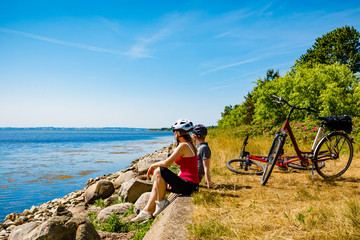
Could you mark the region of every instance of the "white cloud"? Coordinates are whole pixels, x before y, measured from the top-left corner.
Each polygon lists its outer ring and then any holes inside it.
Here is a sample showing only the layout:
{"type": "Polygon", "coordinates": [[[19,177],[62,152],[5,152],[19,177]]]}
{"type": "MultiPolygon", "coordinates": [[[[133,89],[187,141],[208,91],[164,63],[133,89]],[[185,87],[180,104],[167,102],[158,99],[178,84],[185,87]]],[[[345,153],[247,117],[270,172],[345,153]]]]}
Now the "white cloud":
{"type": "Polygon", "coordinates": [[[4,28],[0,28],[0,31],[12,34],[20,35],[23,36],[36,39],[53,43],[61,45],[73,47],[92,51],[103,52],[117,55],[121,55],[125,53],[122,52],[117,50],[101,48],[89,45],[82,44],[65,41],[47,37],[33,34],[14,30],[4,28]]]}
{"type": "Polygon", "coordinates": [[[243,61],[229,64],[216,67],[212,69],[201,73],[201,75],[204,75],[214,72],[225,69],[241,65],[248,63],[250,63],[255,61],[258,59],[252,58],[254,59],[250,59],[243,61]]]}
{"type": "Polygon", "coordinates": [[[131,49],[124,54],[137,58],[157,58],[149,54],[152,52],[149,48],[167,39],[172,36],[178,32],[182,31],[191,21],[193,17],[191,13],[187,13],[181,14],[175,13],[177,14],[168,14],[158,20],[158,22],[150,34],[148,33],[141,33],[142,37],[139,37],[136,43],[129,48],[131,49]],[[147,37],[143,37],[147,35],[147,37]]]}

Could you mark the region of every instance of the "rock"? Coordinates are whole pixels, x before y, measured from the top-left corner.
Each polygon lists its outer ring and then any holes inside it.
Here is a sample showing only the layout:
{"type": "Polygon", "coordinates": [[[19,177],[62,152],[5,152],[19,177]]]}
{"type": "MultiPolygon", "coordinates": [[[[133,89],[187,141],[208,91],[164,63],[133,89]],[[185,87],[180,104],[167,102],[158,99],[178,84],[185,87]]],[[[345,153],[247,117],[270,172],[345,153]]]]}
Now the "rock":
{"type": "Polygon", "coordinates": [[[77,229],[76,238],[75,240],[99,240],[101,239],[94,226],[91,222],[87,221],[85,223],[80,225],[77,229]]]}
{"type": "Polygon", "coordinates": [[[5,229],[2,229],[0,232],[0,236],[7,236],[7,233],[5,229]]]}
{"type": "Polygon", "coordinates": [[[40,222],[30,222],[19,226],[15,227],[11,233],[9,237],[9,240],[20,240],[24,239],[25,235],[26,235],[32,231],[34,229],[42,223],[40,222]]]}
{"type": "Polygon", "coordinates": [[[17,227],[14,225],[9,226],[6,230],[8,233],[11,233],[13,230],[14,229],[17,227]]]}
{"type": "Polygon", "coordinates": [[[136,164],[137,171],[139,175],[146,173],[150,166],[151,165],[154,163],[161,161],[163,159],[156,159],[151,157],[147,157],[138,161],[136,164]]]}
{"type": "Polygon", "coordinates": [[[32,214],[30,211],[31,210],[25,209],[22,214],[24,216],[28,216],[32,214]]]}
{"type": "Polygon", "coordinates": [[[75,234],[70,230],[70,232],[65,226],[66,223],[70,218],[66,216],[54,216],[39,226],[38,228],[26,235],[25,239],[39,240],[44,239],[51,239],[55,240],[66,239],[74,239],[75,234]]]}
{"type": "Polygon", "coordinates": [[[148,181],[141,180],[135,178],[123,183],[121,186],[119,193],[124,199],[127,202],[135,203],[138,198],[145,192],[147,192],[151,191],[152,187],[152,183],[148,181]]]}
{"type": "Polygon", "coordinates": [[[14,225],[16,226],[21,225],[24,223],[24,218],[18,217],[20,218],[18,218],[14,221],[14,225]]]}
{"type": "Polygon", "coordinates": [[[56,216],[65,216],[72,217],[72,213],[68,210],[67,210],[65,206],[61,205],[56,209],[56,210],[53,215],[56,216]]]}
{"type": "Polygon", "coordinates": [[[71,239],[80,240],[100,240],[100,237],[96,231],[93,225],[87,218],[77,217],[70,218],[67,216],[54,216],[24,236],[23,240],[44,240],[42,239],[61,240],[66,239],[73,240],[71,239]]]}
{"type": "Polygon", "coordinates": [[[3,226],[4,228],[8,228],[10,226],[14,224],[14,222],[8,219],[8,221],[7,219],[4,223],[3,221],[3,226]]]}
{"type": "Polygon", "coordinates": [[[68,209],[73,215],[82,214],[87,214],[85,213],[86,207],[84,203],[81,204],[79,204],[68,208],[68,209]]]}
{"type": "Polygon", "coordinates": [[[105,206],[109,206],[118,201],[119,201],[119,197],[121,197],[117,194],[113,194],[113,195],[106,199],[104,201],[105,206]]]}
{"type": "Polygon", "coordinates": [[[12,214],[8,214],[5,218],[5,220],[9,220],[14,221],[19,217],[19,214],[15,213],[10,213],[12,214]]]}
{"type": "Polygon", "coordinates": [[[135,177],[136,175],[136,173],[132,171],[125,171],[127,172],[120,173],[116,180],[115,179],[114,186],[116,189],[120,187],[122,183],[127,181],[135,177]]]}
{"type": "Polygon", "coordinates": [[[30,213],[34,214],[35,213],[39,211],[38,207],[34,206],[32,206],[30,210],[30,213]]]}
{"type": "Polygon", "coordinates": [[[178,239],[176,240],[185,239],[189,239],[188,234],[189,236],[188,230],[186,226],[192,223],[192,219],[191,218],[193,210],[192,198],[188,196],[180,196],[175,199],[158,217],[144,237],[143,240],[164,239],[178,239]]]}
{"type": "Polygon", "coordinates": [[[91,204],[95,202],[95,200],[100,199],[100,198],[104,199],[112,195],[114,192],[115,191],[114,186],[110,181],[105,180],[101,180],[87,188],[86,192],[85,193],[85,199],[86,203],[90,203],[91,204]]]}
{"type": "Polygon", "coordinates": [[[145,206],[147,203],[151,193],[150,192],[146,192],[142,194],[137,200],[134,205],[135,209],[138,210],[142,210],[145,206]]]}
{"type": "Polygon", "coordinates": [[[103,222],[107,220],[109,216],[111,216],[114,212],[117,214],[121,215],[127,211],[127,210],[131,208],[132,204],[130,203],[122,203],[118,204],[105,208],[99,212],[97,219],[103,222]]]}
{"type": "Polygon", "coordinates": [[[123,240],[132,239],[134,236],[135,231],[126,232],[120,233],[107,232],[103,232],[99,230],[97,231],[100,236],[102,240],[123,240]]]}

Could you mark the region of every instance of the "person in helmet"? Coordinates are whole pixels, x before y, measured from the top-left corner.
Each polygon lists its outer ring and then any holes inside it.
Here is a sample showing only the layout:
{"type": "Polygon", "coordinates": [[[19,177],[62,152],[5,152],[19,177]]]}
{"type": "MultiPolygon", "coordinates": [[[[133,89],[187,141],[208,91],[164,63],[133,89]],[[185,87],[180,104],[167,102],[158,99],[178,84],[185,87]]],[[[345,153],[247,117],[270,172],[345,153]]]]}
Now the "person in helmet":
{"type": "Polygon", "coordinates": [[[147,171],[147,176],[149,179],[152,174],[155,180],[153,186],[149,199],[146,205],[132,221],[144,221],[156,216],[170,203],[165,197],[166,191],[169,191],[185,195],[189,195],[198,190],[199,184],[198,166],[197,149],[191,138],[190,134],[193,127],[193,123],[185,119],[180,119],[171,126],[178,145],[172,154],[165,160],[152,164],[147,171]],[[177,175],[167,168],[174,162],[180,166],[180,174],[177,175]]]}
{"type": "Polygon", "coordinates": [[[200,124],[195,126],[193,130],[193,134],[194,142],[196,143],[198,151],[198,163],[199,179],[200,183],[202,179],[205,175],[205,184],[206,182],[208,188],[211,188],[212,182],[211,183],[210,170],[210,165],[211,151],[205,139],[207,135],[207,128],[203,125],[200,124]]]}

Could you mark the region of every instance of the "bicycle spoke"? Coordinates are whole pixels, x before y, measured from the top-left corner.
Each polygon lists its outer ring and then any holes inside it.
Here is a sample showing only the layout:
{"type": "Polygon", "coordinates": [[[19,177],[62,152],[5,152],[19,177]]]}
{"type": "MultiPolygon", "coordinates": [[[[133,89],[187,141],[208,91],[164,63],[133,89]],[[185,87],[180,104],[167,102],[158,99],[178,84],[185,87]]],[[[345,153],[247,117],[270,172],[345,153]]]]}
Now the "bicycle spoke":
{"type": "Polygon", "coordinates": [[[226,163],[227,168],[232,171],[236,173],[247,175],[261,175],[263,172],[263,165],[255,161],[248,160],[244,159],[232,159],[226,163]]]}
{"type": "Polygon", "coordinates": [[[315,167],[317,171],[322,177],[327,178],[333,178],[341,176],[348,168],[351,163],[353,155],[353,150],[351,141],[346,134],[340,132],[336,132],[331,134],[327,137],[321,140],[318,145],[316,149],[314,154],[316,162],[315,167]],[[319,166],[319,162],[324,162],[325,164],[321,170],[319,166]]]}

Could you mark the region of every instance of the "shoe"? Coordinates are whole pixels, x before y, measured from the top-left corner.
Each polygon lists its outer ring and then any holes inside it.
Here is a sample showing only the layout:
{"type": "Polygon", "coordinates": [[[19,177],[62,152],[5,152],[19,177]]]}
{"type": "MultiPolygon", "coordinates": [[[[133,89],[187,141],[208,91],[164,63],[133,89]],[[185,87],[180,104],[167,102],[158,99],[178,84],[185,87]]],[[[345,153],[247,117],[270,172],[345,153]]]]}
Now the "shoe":
{"type": "Polygon", "coordinates": [[[155,212],[153,214],[154,218],[155,217],[161,213],[170,203],[167,199],[163,199],[165,200],[159,201],[161,202],[155,201],[156,205],[155,212]]]}
{"type": "Polygon", "coordinates": [[[131,222],[139,222],[139,221],[143,222],[148,220],[152,217],[150,213],[146,211],[142,210],[141,209],[139,213],[135,218],[131,219],[131,222]]]}

